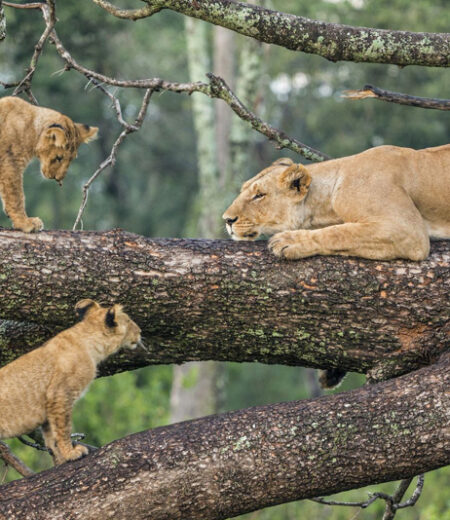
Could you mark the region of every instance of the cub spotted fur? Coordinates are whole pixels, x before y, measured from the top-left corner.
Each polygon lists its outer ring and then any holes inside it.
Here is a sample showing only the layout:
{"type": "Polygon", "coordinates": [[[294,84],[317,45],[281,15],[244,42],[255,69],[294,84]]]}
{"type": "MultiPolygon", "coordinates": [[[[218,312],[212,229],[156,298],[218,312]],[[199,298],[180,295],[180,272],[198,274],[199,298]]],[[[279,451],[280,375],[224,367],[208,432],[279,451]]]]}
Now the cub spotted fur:
{"type": "Polygon", "coordinates": [[[3,209],[12,221],[14,228],[27,232],[40,231],[43,227],[43,223],[38,217],[28,217],[25,210],[25,199],[23,189],[23,172],[34,155],[40,160],[42,175],[49,179],[54,179],[61,185],[71,161],[76,157],[78,148],[81,143],[86,143],[97,134],[98,128],[73,122],[70,118],[52,109],[35,106],[17,97],[5,97],[0,99],[0,194],[3,204],[3,209]]]}
{"type": "Polygon", "coordinates": [[[239,195],[223,215],[229,234],[236,240],[254,240],[262,234],[274,234],[269,243],[269,247],[275,255],[289,259],[296,259],[317,255],[341,255],[383,260],[402,258],[419,261],[429,256],[429,238],[450,239],[450,144],[438,147],[416,150],[392,146],[382,146],[351,156],[306,166],[295,164],[289,159],[280,159],[244,184],[239,195]]]}
{"type": "Polygon", "coordinates": [[[134,348],[141,342],[140,327],[123,312],[121,305],[114,305],[108,309],[91,300],[86,299],[76,303],[75,310],[83,320],[57,335],[42,346],[22,356],[0,369],[0,438],[9,438],[29,433],[41,425],[46,446],[51,449],[55,464],[79,458],[87,453],[87,447],[80,445],[73,446],[70,438],[72,409],[75,402],[95,377],[97,364],[122,347],[134,348]]]}

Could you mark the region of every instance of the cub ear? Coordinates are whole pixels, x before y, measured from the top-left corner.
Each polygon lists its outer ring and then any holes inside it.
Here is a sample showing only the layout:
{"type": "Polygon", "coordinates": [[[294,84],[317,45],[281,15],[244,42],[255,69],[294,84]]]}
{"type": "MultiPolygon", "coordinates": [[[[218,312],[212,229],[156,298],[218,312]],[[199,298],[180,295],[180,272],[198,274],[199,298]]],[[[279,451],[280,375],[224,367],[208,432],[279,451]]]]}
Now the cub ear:
{"type": "Polygon", "coordinates": [[[88,125],[84,124],[76,123],[76,127],[78,130],[80,137],[80,143],[87,143],[94,139],[97,135],[98,131],[98,127],[92,127],[88,125]]]}
{"type": "Polygon", "coordinates": [[[48,140],[53,144],[58,147],[62,147],[65,145],[67,140],[65,130],[61,125],[54,123],[48,127],[45,131],[44,136],[48,140]]]}
{"type": "Polygon", "coordinates": [[[105,316],[105,322],[106,326],[110,328],[114,328],[118,325],[117,318],[117,314],[122,310],[122,306],[117,304],[116,304],[109,308],[105,316]]]}
{"type": "Polygon", "coordinates": [[[303,198],[306,194],[311,181],[311,177],[306,168],[301,164],[293,164],[285,170],[279,175],[278,182],[280,187],[290,190],[294,194],[303,198]]]}
{"type": "Polygon", "coordinates": [[[95,307],[95,308],[99,308],[100,307],[98,303],[91,299],[83,299],[78,302],[75,306],[75,311],[80,319],[84,318],[88,310],[95,307]]]}

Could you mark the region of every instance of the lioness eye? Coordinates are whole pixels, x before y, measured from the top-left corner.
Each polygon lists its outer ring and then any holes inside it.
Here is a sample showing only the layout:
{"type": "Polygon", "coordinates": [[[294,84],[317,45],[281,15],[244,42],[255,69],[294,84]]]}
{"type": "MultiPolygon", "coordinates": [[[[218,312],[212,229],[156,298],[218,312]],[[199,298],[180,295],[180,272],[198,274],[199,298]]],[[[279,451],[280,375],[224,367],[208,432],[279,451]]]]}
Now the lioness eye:
{"type": "Polygon", "coordinates": [[[256,200],[261,198],[265,196],[265,194],[261,193],[257,193],[253,198],[252,200],[256,200]]]}

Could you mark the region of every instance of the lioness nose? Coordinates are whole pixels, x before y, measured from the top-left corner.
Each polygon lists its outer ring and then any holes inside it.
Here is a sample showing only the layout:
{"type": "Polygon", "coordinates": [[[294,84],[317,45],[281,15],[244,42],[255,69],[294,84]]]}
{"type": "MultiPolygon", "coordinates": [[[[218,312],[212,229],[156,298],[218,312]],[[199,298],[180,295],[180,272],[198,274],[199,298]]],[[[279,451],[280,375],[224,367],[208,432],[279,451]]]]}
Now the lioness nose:
{"type": "Polygon", "coordinates": [[[236,218],[227,218],[225,219],[227,224],[231,226],[232,224],[238,220],[238,217],[234,217],[236,218]]]}

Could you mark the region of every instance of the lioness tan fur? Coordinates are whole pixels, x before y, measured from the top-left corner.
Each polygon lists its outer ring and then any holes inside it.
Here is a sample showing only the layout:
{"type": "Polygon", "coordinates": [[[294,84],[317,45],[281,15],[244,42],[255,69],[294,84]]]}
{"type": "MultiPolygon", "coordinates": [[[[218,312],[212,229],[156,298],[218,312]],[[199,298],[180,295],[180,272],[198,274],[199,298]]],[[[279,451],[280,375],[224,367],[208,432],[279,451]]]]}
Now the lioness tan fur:
{"type": "Polygon", "coordinates": [[[87,453],[87,447],[80,445],[71,445],[71,424],[72,408],[75,402],[95,377],[97,364],[122,347],[135,348],[140,342],[140,327],[123,312],[121,305],[117,305],[107,308],[103,307],[93,300],[86,299],[78,302],[75,308],[82,321],[57,335],[42,346],[22,356],[0,369],[0,438],[9,438],[29,433],[41,425],[46,446],[51,449],[55,464],[79,458],[87,453]]]}
{"type": "Polygon", "coordinates": [[[73,122],[70,118],[52,109],[35,106],[19,98],[13,97],[5,97],[0,99],[0,194],[3,204],[3,209],[12,221],[14,228],[27,232],[38,231],[44,227],[42,221],[38,217],[28,218],[25,209],[25,200],[23,188],[23,173],[30,160],[35,156],[39,158],[41,165],[41,172],[44,177],[55,180],[61,185],[70,163],[76,156],[78,148],[82,142],[87,142],[96,135],[98,128],[73,122]]]}
{"type": "Polygon", "coordinates": [[[450,145],[420,150],[391,146],[382,146],[351,156],[306,166],[295,164],[289,159],[280,159],[251,179],[243,184],[241,192],[224,214],[227,230],[234,240],[254,240],[262,234],[274,234],[268,245],[275,255],[289,259],[297,259],[314,255],[345,255],[382,260],[401,258],[419,261],[426,258],[429,253],[430,238],[450,239],[450,145]]]}

